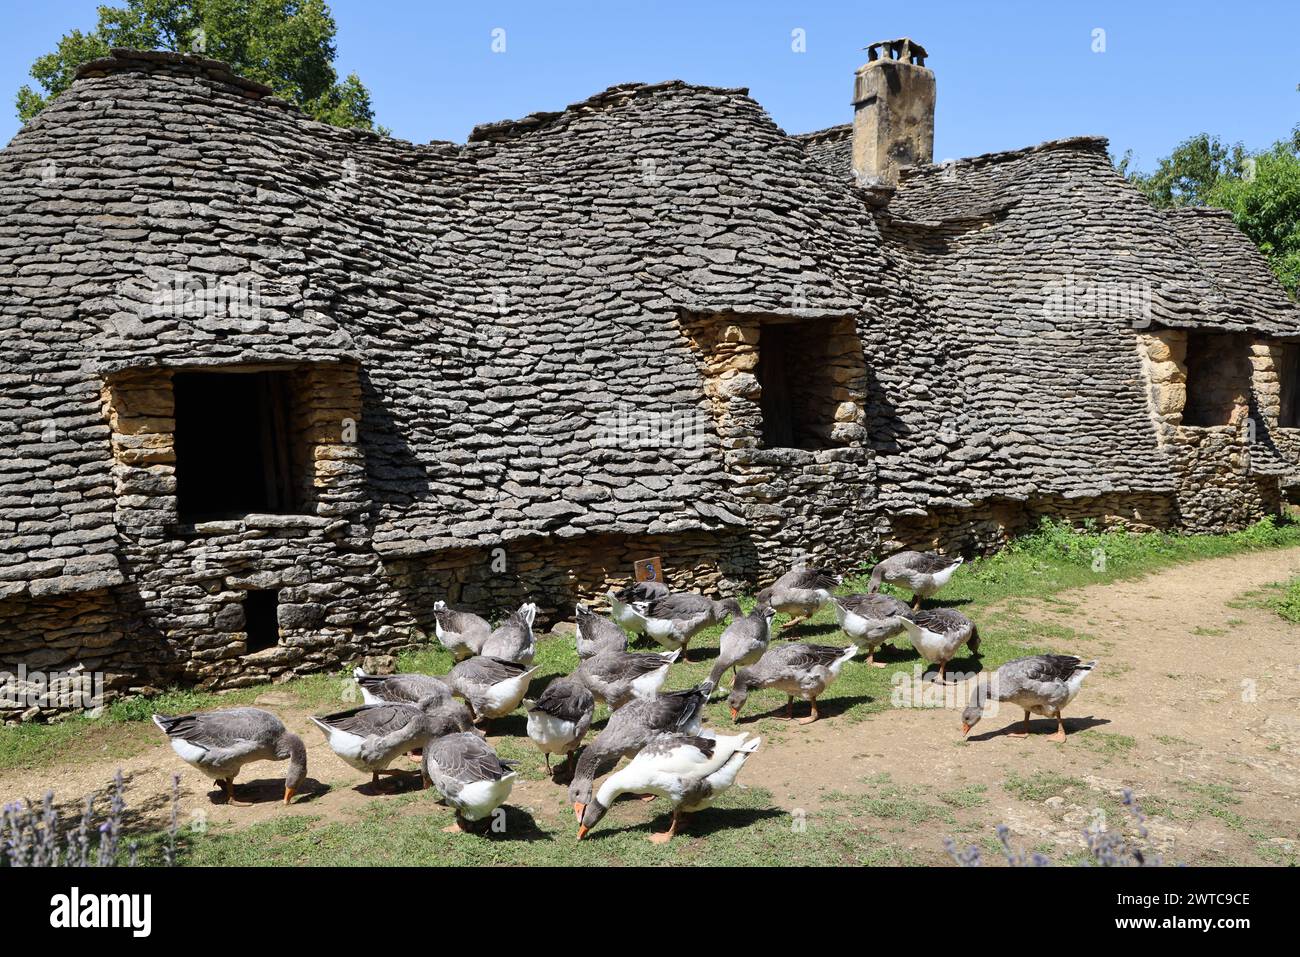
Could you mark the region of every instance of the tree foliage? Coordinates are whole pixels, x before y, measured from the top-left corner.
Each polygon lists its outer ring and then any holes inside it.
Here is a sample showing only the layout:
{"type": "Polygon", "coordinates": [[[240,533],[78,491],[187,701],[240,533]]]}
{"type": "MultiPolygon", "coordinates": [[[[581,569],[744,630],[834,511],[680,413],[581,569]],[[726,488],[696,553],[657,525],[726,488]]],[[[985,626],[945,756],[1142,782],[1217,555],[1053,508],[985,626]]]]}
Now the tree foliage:
{"type": "Polygon", "coordinates": [[[1300,290],[1300,126],[1296,126],[1290,141],[1280,141],[1269,150],[1252,156],[1243,177],[1219,180],[1207,196],[1208,204],[1230,210],[1238,227],[1252,239],[1269,261],[1271,268],[1294,298],[1300,290]]]}
{"type": "Polygon", "coordinates": [[[1225,144],[1217,137],[1202,133],[1179,144],[1171,155],[1160,160],[1152,174],[1134,170],[1131,151],[1115,163],[1117,170],[1158,207],[1213,206],[1230,210],[1238,227],[1259,247],[1283,286],[1294,298],[1300,290],[1300,125],[1295,126],[1288,137],[1261,152],[1249,154],[1241,144],[1225,144]]]}
{"type": "Polygon", "coordinates": [[[1171,155],[1160,160],[1155,171],[1147,174],[1129,169],[1131,156],[1124,157],[1122,168],[1129,180],[1157,206],[1162,208],[1205,205],[1211,191],[1220,180],[1242,176],[1246,168],[1247,153],[1241,143],[1224,144],[1218,137],[1202,133],[1181,142],[1171,155]]]}
{"type": "Polygon", "coordinates": [[[115,47],[197,53],[229,62],[236,73],[270,86],[278,96],[295,103],[313,118],[339,126],[375,129],[370,93],[354,73],[340,80],[334,68],[336,24],[324,0],[126,0],[123,6],[99,6],[97,26],[88,34],[74,29],[60,38],[55,50],[36,59],[30,71],[41,91],[24,84],[16,98],[18,116],[26,122],[71,85],[80,64],[106,55],[115,47]]]}

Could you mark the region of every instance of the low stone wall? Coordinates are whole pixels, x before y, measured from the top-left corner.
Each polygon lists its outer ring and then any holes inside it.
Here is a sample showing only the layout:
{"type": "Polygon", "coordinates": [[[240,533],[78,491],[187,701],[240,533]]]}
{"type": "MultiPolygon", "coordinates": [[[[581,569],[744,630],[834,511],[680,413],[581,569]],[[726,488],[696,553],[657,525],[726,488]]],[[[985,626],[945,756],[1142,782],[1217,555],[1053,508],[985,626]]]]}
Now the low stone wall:
{"type": "Polygon", "coordinates": [[[1024,501],[992,500],[971,508],[940,509],[920,516],[901,516],[890,520],[882,533],[879,548],[882,555],[906,549],[933,550],[970,557],[990,553],[1006,545],[1012,538],[1030,531],[1044,518],[1048,517],[1077,526],[1090,521],[1100,528],[1120,528],[1136,532],[1147,532],[1174,528],[1177,523],[1177,506],[1173,495],[1118,495],[1104,497],[1071,499],[1047,498],[1024,501]]]}
{"type": "Polygon", "coordinates": [[[521,539],[503,547],[447,550],[427,555],[385,560],[386,571],[415,626],[432,635],[432,608],[441,599],[456,607],[470,608],[491,619],[500,619],[525,601],[538,603],[537,628],[544,629],[563,621],[572,621],[574,604],[580,601],[607,609],[606,592],[628,584],[636,560],[660,556],[669,586],[677,590],[694,590],[717,597],[731,596],[752,588],[762,575],[759,556],[749,536],[700,533],[674,536],[593,536],[567,540],[521,539]]]}

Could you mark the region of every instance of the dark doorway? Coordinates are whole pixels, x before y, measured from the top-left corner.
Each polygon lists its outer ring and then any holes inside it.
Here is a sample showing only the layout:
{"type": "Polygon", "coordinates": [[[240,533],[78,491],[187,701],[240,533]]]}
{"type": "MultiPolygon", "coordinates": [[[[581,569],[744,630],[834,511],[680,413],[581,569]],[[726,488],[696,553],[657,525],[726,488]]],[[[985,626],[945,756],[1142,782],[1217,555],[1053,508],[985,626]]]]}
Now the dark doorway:
{"type": "Polygon", "coordinates": [[[760,334],[758,371],[761,388],[761,408],[763,423],[763,446],[769,448],[795,448],[795,416],[790,387],[791,368],[797,344],[792,333],[794,326],[766,325],[761,327],[760,334]]]}
{"type": "Polygon", "coordinates": [[[1188,334],[1186,356],[1186,400],[1182,420],[1183,426],[1223,426],[1232,424],[1233,415],[1237,408],[1245,406],[1249,399],[1251,378],[1249,339],[1241,335],[1193,331],[1188,334]]]}
{"type": "Polygon", "coordinates": [[[259,651],[279,645],[278,606],[278,591],[269,589],[247,591],[243,601],[243,607],[245,619],[246,649],[248,653],[259,651]]]}
{"type": "Polygon", "coordinates": [[[832,434],[835,404],[832,398],[834,386],[827,363],[827,332],[821,325],[810,323],[765,323],[760,327],[758,375],[761,387],[760,404],[763,422],[763,446],[767,448],[791,448],[815,450],[833,447],[832,434]]]}
{"type": "Polygon", "coordinates": [[[293,399],[288,372],[227,373],[223,372],[186,372],[173,375],[176,424],[175,440],[178,510],[182,523],[234,517],[255,513],[294,513],[303,510],[295,476],[295,447],[292,431],[293,399]]]}
{"type": "Polygon", "coordinates": [[[1280,398],[1279,427],[1286,428],[1300,428],[1300,343],[1282,343],[1278,371],[1280,398]]]}

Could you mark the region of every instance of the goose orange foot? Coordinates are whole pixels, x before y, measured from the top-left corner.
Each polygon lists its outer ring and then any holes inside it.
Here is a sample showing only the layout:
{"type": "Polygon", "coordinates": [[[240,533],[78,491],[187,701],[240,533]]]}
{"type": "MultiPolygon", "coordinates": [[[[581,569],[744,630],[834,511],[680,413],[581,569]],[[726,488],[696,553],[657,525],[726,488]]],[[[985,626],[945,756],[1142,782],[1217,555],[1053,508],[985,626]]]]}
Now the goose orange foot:
{"type": "Polygon", "coordinates": [[[650,842],[660,845],[668,843],[676,833],[679,823],[678,815],[674,814],[669,827],[667,831],[649,834],[647,838],[650,842]]]}
{"type": "Polygon", "coordinates": [[[1066,734],[1061,716],[1058,711],[1056,718],[1058,726],[1056,732],[1049,736],[1047,740],[1062,744],[1066,739],[1066,734]]]}
{"type": "Polygon", "coordinates": [[[798,719],[798,724],[803,725],[810,724],[818,720],[819,716],[815,699],[810,704],[810,714],[804,718],[798,719]]]}

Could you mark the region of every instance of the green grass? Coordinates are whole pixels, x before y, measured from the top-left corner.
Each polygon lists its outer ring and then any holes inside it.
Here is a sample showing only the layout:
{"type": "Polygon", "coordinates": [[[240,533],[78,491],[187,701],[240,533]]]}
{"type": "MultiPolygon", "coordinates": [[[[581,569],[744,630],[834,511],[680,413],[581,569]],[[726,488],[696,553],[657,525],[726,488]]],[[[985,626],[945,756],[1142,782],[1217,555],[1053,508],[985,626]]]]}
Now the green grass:
{"type": "MultiPolygon", "coordinates": [[[[428,813],[395,815],[389,804],[367,808],[348,821],[327,821],[315,815],[289,815],[238,830],[214,829],[202,836],[181,834],[180,861],[190,865],[348,866],[353,865],[425,866],[506,865],[537,866],[676,866],[901,865],[915,862],[911,855],[882,841],[853,811],[837,808],[796,816],[774,807],[772,795],[764,789],[736,786],[713,807],[695,815],[676,841],[668,846],[655,846],[645,839],[651,830],[665,830],[669,819],[662,801],[647,805],[627,800],[618,802],[585,841],[575,841],[572,816],[561,818],[559,823],[516,804],[507,805],[503,832],[476,839],[442,832],[452,813],[436,803],[432,791],[410,795],[410,800],[428,813]]],[[[157,862],[158,837],[142,860],[157,862]]]]}
{"type": "Polygon", "coordinates": [[[1283,618],[1288,621],[1300,623],[1300,577],[1288,582],[1282,595],[1272,600],[1269,605],[1283,618]]]}
{"type": "Polygon", "coordinates": [[[987,805],[987,786],[980,784],[975,784],[940,793],[939,798],[943,803],[955,808],[971,808],[987,805]]]}
{"type": "Polygon", "coordinates": [[[1137,746],[1136,738],[1126,735],[1101,731],[1093,729],[1091,733],[1080,738],[1081,742],[1091,750],[1108,757],[1128,757],[1137,746]]]}
{"type": "Polygon", "coordinates": [[[1085,791],[1089,788],[1086,783],[1078,779],[1046,771],[1040,771],[1024,776],[1014,772],[1004,781],[1003,788],[1010,794],[1020,800],[1032,803],[1040,803],[1053,796],[1064,796],[1072,792],[1085,791]]]}

